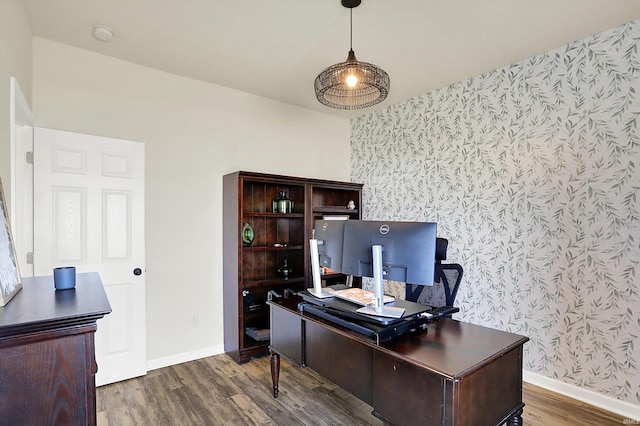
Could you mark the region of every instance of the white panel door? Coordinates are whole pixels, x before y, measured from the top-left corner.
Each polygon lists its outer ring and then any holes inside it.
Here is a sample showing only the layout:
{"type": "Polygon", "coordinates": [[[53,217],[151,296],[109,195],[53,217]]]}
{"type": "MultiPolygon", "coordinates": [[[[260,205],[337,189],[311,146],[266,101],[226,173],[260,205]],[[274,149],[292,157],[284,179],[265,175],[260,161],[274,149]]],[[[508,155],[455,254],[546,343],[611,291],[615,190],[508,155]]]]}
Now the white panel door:
{"type": "Polygon", "coordinates": [[[146,363],[144,249],[144,147],[142,143],[40,128],[36,127],[34,141],[34,275],[51,275],[53,268],[60,266],[75,266],[78,272],[99,271],[113,312],[99,321],[96,335],[97,385],[102,385],[146,374],[146,363]]]}

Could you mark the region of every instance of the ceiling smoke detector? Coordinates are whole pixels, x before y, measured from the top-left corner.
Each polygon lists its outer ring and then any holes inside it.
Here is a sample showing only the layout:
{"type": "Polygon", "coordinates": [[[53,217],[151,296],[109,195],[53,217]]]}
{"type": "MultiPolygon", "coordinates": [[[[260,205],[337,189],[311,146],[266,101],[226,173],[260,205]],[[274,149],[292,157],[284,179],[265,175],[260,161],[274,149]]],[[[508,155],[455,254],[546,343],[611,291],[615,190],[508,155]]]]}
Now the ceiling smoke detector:
{"type": "Polygon", "coordinates": [[[95,38],[101,41],[105,42],[109,42],[113,39],[114,35],[112,30],[105,26],[95,26],[94,29],[93,34],[95,38]]]}

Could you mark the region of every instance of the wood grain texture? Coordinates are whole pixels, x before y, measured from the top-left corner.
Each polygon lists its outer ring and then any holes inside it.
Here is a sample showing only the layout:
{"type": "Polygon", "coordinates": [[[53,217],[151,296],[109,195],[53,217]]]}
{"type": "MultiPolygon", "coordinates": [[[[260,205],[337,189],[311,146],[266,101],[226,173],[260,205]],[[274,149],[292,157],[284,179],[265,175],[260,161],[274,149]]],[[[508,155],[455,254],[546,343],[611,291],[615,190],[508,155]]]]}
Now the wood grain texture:
{"type": "MultiPolygon", "coordinates": [[[[240,366],[227,355],[223,354],[148,372],[146,376],[97,388],[98,426],[151,425],[319,425],[369,425],[382,426],[383,422],[371,415],[371,407],[308,368],[302,369],[282,359],[279,396],[276,400],[272,395],[269,357],[258,358],[240,366]]],[[[523,420],[527,426],[591,426],[622,425],[624,418],[532,385],[525,383],[523,393],[525,405],[523,420]]]]}
{"type": "Polygon", "coordinates": [[[55,291],[52,276],[30,277],[24,279],[22,289],[7,306],[0,309],[0,425],[95,425],[95,374],[97,370],[95,355],[94,334],[96,330],[96,321],[112,311],[98,273],[79,273],[77,277],[76,288],[62,291],[55,291]]]}

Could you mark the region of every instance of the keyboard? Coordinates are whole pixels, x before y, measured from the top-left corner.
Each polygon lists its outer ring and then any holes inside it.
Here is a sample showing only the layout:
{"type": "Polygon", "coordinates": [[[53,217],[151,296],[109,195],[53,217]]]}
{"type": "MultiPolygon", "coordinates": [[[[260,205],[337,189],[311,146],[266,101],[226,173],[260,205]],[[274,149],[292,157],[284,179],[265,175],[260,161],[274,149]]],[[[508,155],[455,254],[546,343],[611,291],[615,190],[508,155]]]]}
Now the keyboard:
{"type": "MultiPolygon", "coordinates": [[[[373,291],[364,290],[360,288],[354,288],[356,287],[339,290],[334,291],[334,296],[343,299],[362,306],[366,306],[371,305],[375,303],[375,295],[373,291]]],[[[385,294],[383,300],[385,304],[395,301],[393,297],[385,294]]]]}

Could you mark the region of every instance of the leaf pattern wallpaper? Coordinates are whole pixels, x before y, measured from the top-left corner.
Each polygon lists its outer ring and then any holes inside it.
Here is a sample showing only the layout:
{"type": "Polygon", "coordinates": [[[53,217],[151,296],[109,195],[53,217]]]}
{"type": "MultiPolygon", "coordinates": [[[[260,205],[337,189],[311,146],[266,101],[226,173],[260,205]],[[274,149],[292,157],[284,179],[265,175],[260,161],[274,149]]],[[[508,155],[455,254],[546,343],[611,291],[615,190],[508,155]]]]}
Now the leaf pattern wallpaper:
{"type": "Polygon", "coordinates": [[[462,311],[455,318],[528,336],[532,340],[525,345],[524,369],[634,404],[640,404],[640,272],[640,53],[640,21],[636,21],[525,60],[351,120],[352,181],[364,183],[363,200],[364,219],[438,221],[438,235],[449,239],[448,260],[464,266],[464,275],[456,302],[462,311]]]}

